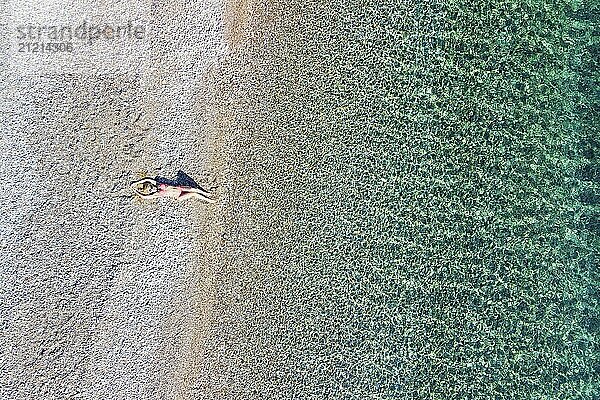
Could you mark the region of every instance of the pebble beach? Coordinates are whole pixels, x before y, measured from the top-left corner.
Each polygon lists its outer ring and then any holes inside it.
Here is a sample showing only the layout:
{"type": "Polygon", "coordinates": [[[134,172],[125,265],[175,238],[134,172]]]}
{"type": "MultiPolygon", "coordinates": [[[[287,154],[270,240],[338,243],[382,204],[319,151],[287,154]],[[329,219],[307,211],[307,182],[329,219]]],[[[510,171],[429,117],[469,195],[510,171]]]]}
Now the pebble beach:
{"type": "Polygon", "coordinates": [[[0,398],[12,399],[594,399],[600,394],[598,383],[598,193],[597,52],[598,6],[593,2],[326,2],[263,1],[151,2],[77,0],[68,6],[54,2],[0,1],[0,180],[0,248],[2,252],[0,288],[0,398]],[[128,188],[131,182],[147,176],[173,177],[181,169],[214,195],[216,202],[135,199],[128,188]],[[51,36],[51,26],[78,28],[86,21],[87,37],[71,37],[75,51],[43,54],[20,50],[20,32],[51,36]],[[128,28],[137,34],[109,37],[128,28]]]}

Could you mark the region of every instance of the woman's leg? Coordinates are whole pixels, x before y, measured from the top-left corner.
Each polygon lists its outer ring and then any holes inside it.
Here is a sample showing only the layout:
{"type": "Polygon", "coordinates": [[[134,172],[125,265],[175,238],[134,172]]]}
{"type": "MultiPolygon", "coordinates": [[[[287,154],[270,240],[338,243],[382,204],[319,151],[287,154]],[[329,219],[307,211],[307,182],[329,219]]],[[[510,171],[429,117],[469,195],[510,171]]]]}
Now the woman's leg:
{"type": "Polygon", "coordinates": [[[202,192],[190,191],[186,189],[186,190],[181,193],[177,199],[179,201],[191,198],[197,198],[205,201],[211,203],[215,203],[215,200],[203,194],[202,192]]]}
{"type": "Polygon", "coordinates": [[[201,194],[208,197],[210,194],[209,192],[203,189],[199,188],[191,187],[186,187],[188,186],[182,188],[186,192],[192,192],[201,194]]]}

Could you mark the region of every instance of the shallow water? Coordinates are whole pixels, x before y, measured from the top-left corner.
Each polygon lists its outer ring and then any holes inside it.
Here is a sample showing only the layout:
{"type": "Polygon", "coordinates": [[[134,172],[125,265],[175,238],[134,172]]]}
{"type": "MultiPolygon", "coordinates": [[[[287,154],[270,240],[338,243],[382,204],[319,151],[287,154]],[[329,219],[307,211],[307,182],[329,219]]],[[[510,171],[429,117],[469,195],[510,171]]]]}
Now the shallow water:
{"type": "MultiPolygon", "coordinates": [[[[233,299],[221,306],[222,320],[215,328],[208,365],[228,380],[227,397],[351,398],[591,398],[597,395],[597,320],[598,212],[596,175],[585,172],[597,167],[596,123],[592,112],[597,106],[595,59],[598,51],[589,38],[597,23],[582,13],[592,5],[555,6],[541,1],[527,6],[511,2],[441,3],[298,4],[287,2],[253,10],[260,15],[228,64],[223,66],[222,128],[226,133],[229,196],[219,297],[233,299]]],[[[216,391],[221,381],[207,386],[216,391]]]]}

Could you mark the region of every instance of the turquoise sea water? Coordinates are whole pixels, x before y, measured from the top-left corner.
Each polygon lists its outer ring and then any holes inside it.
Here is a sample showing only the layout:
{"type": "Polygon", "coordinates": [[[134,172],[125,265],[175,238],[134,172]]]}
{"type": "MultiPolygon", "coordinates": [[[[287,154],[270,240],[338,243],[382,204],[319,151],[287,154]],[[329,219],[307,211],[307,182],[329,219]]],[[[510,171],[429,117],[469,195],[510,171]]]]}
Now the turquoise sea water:
{"type": "Polygon", "coordinates": [[[590,399],[599,397],[599,232],[598,37],[599,5],[597,1],[459,1],[272,4],[253,25],[254,35],[223,70],[221,103],[232,192],[223,241],[222,298],[236,299],[221,305],[222,324],[214,340],[214,374],[228,374],[228,395],[250,398],[463,399],[590,399]]]}

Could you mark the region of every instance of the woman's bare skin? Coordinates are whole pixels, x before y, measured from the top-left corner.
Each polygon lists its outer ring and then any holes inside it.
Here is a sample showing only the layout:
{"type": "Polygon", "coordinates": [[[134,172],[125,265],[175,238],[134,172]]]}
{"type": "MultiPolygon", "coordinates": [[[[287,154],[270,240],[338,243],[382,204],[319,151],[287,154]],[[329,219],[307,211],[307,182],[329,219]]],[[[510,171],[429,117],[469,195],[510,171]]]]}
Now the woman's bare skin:
{"type": "Polygon", "coordinates": [[[197,198],[210,203],[214,203],[216,201],[210,197],[210,193],[202,189],[188,186],[174,186],[163,183],[158,183],[155,179],[147,178],[132,183],[132,189],[140,198],[148,200],[164,197],[169,197],[179,201],[192,198],[197,198]]]}

